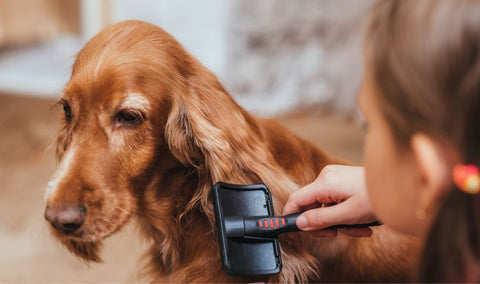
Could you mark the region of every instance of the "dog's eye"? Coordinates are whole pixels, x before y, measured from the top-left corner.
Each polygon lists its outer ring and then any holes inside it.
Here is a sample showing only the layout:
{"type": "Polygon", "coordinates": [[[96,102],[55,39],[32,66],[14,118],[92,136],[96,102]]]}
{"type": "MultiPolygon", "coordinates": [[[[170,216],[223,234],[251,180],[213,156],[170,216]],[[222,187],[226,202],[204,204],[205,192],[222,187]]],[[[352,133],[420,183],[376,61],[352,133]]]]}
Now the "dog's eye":
{"type": "Polygon", "coordinates": [[[139,124],[143,121],[143,117],[141,113],[139,111],[133,110],[122,110],[118,112],[117,113],[115,117],[115,122],[121,126],[134,126],[139,124]]]}
{"type": "Polygon", "coordinates": [[[72,111],[71,106],[67,103],[69,102],[63,102],[63,107],[65,118],[68,122],[70,122],[72,118],[72,111]]]}

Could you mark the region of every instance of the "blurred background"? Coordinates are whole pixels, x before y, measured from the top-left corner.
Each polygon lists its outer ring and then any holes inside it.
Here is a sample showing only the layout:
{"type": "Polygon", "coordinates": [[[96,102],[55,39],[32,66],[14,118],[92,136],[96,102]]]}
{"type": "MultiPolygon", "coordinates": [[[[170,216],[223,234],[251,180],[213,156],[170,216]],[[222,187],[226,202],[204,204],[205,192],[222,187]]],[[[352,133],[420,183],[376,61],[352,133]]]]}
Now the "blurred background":
{"type": "Polygon", "coordinates": [[[44,189],[55,167],[53,145],[56,133],[58,112],[51,108],[68,80],[75,54],[92,36],[106,25],[128,19],[141,19],[160,26],[175,37],[188,50],[217,75],[226,88],[239,103],[253,114],[275,118],[293,131],[331,154],[357,164],[361,163],[363,132],[356,121],[357,113],[355,98],[362,76],[362,38],[372,1],[338,0],[89,0],[0,0],[0,252],[0,282],[132,282],[138,280],[137,272],[141,266],[142,251],[149,245],[140,240],[133,224],[106,242],[103,255],[105,263],[87,265],[72,256],[51,237],[43,217],[43,199],[44,189]]]}

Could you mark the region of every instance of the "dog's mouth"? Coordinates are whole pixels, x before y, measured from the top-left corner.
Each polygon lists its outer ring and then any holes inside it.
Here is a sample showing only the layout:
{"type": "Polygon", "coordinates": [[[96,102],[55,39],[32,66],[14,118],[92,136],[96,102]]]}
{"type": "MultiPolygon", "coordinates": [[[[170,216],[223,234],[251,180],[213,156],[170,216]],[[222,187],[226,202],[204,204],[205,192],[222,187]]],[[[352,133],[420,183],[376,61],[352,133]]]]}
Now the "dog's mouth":
{"type": "Polygon", "coordinates": [[[82,230],[65,230],[65,228],[55,224],[51,224],[51,227],[55,234],[61,237],[68,238],[76,238],[80,239],[85,237],[85,232],[82,230]]]}
{"type": "MultiPolygon", "coordinates": [[[[130,219],[136,210],[136,203],[131,193],[127,190],[115,190],[108,189],[92,191],[85,190],[73,201],[68,199],[57,193],[56,198],[47,201],[47,205],[45,209],[44,216],[49,223],[50,230],[54,238],[58,240],[72,253],[88,261],[100,261],[99,252],[102,241],[120,230],[130,219]]],[[[61,188],[56,190],[61,193],[61,188]]]]}
{"type": "Polygon", "coordinates": [[[97,216],[88,215],[83,222],[54,222],[50,221],[50,226],[55,237],[63,241],[88,242],[93,242],[100,241],[114,234],[130,220],[130,214],[125,210],[121,209],[115,210],[110,214],[94,214],[97,216]]]}
{"type": "Polygon", "coordinates": [[[84,224],[78,229],[74,231],[67,231],[63,228],[59,228],[59,227],[52,224],[50,226],[55,237],[61,240],[64,240],[80,242],[93,242],[102,240],[108,237],[113,234],[118,230],[114,229],[110,230],[100,229],[105,226],[97,225],[89,226],[88,224],[84,224]]]}
{"type": "Polygon", "coordinates": [[[112,235],[118,231],[127,223],[130,218],[130,214],[124,210],[115,210],[110,214],[96,214],[96,216],[89,215],[81,226],[76,225],[60,226],[51,222],[50,226],[53,236],[57,239],[72,253],[88,262],[90,261],[99,262],[101,261],[99,254],[102,245],[102,240],[112,235]]]}

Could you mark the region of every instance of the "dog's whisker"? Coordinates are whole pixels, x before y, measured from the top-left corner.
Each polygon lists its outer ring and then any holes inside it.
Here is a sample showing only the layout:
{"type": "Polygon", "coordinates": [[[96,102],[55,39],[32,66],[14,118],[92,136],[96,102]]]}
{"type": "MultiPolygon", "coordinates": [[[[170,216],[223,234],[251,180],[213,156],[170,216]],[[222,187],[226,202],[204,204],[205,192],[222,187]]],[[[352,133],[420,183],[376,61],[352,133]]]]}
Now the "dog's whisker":
{"type": "Polygon", "coordinates": [[[128,214],[130,213],[126,210],[120,207],[116,207],[116,209],[120,210],[127,214],[128,214]]]}

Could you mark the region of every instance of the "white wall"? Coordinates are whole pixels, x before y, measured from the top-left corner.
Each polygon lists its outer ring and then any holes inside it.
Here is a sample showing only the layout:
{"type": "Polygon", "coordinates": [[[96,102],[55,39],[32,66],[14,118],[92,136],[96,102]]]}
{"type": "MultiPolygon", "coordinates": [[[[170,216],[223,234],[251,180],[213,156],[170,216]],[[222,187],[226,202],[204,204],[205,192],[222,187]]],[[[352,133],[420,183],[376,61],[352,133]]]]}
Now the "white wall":
{"type": "Polygon", "coordinates": [[[232,1],[220,0],[204,0],[200,1],[184,0],[112,0],[112,18],[114,22],[130,19],[140,19],[157,25],[161,27],[173,36],[191,53],[212,71],[221,76],[225,67],[227,52],[227,48],[226,35],[228,31],[228,22],[231,12],[232,1]]]}
{"type": "MultiPolygon", "coordinates": [[[[160,26],[174,36],[188,50],[205,65],[217,74],[221,75],[226,62],[227,48],[225,38],[231,5],[231,1],[213,0],[194,1],[188,0],[110,0],[111,11],[106,12],[110,14],[112,22],[116,22],[129,19],[138,19],[147,21],[160,26]]],[[[83,0],[80,6],[83,36],[78,37],[66,35],[53,41],[33,46],[21,47],[5,51],[0,53],[0,91],[37,96],[49,96],[58,97],[70,76],[70,68],[73,63],[73,57],[84,44],[90,38],[102,27],[104,12],[100,0],[83,0]]]]}
{"type": "Polygon", "coordinates": [[[297,109],[332,108],[345,112],[352,112],[355,108],[355,98],[361,79],[362,69],[361,44],[366,16],[373,0],[355,1],[349,0],[114,0],[81,0],[83,37],[66,37],[37,46],[0,52],[0,91],[18,92],[24,94],[58,96],[69,77],[73,56],[94,33],[103,25],[101,17],[109,16],[111,23],[129,19],[139,19],[158,25],[174,36],[180,43],[202,63],[214,72],[230,93],[248,110],[261,115],[272,115],[297,109]],[[100,11],[105,6],[98,3],[109,3],[110,11],[100,11]]]}

